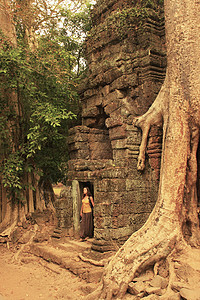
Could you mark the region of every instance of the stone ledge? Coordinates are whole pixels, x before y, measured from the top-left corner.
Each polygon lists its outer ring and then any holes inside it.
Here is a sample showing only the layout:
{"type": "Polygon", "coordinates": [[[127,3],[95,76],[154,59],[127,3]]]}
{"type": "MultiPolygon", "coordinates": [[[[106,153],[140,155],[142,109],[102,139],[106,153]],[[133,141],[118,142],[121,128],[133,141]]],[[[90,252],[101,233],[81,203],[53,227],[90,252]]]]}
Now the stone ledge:
{"type": "Polygon", "coordinates": [[[94,266],[86,262],[83,262],[77,255],[82,251],[91,248],[91,243],[87,242],[88,243],[82,243],[77,241],[76,245],[70,242],[62,244],[58,244],[54,247],[48,244],[32,244],[30,248],[31,253],[42,258],[48,262],[57,264],[61,267],[68,270],[74,274],[85,280],[88,283],[97,283],[101,277],[103,272],[103,268],[99,266],[94,266]]]}

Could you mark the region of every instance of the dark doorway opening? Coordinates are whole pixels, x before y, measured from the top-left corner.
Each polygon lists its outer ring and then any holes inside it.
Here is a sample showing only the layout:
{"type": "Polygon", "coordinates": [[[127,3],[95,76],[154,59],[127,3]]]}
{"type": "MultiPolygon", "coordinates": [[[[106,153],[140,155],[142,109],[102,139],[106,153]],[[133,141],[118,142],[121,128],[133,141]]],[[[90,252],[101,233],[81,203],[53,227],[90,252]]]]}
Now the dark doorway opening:
{"type": "Polygon", "coordinates": [[[79,182],[80,191],[81,195],[80,194],[82,200],[83,189],[84,187],[88,187],[91,193],[93,198],[94,198],[94,188],[93,183],[92,183],[88,181],[86,182],[79,182]]]}
{"type": "MultiPolygon", "coordinates": [[[[88,181],[84,182],[79,182],[80,196],[80,207],[81,209],[82,201],[83,191],[84,187],[90,188],[89,189],[94,200],[95,202],[94,195],[94,187],[93,183],[92,183],[88,181]]],[[[92,210],[93,226],[93,232],[92,236],[94,236],[94,219],[93,208],[92,210]]]]}

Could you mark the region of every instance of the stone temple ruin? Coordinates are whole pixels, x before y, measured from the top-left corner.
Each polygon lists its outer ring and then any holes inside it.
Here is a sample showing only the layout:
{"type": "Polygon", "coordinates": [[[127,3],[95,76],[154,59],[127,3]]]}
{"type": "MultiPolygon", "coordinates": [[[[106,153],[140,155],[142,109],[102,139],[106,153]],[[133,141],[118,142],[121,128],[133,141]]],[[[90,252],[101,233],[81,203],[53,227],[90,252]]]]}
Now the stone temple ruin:
{"type": "Polygon", "coordinates": [[[82,107],[82,125],[69,129],[69,161],[68,182],[70,194],[68,192],[68,215],[71,211],[71,219],[64,214],[60,208],[60,222],[65,219],[61,226],[68,226],[72,220],[75,232],[79,231],[79,217],[81,202],[81,194],[84,186],[89,186],[93,195],[95,204],[94,217],[95,226],[93,248],[99,251],[107,251],[124,242],[130,235],[144,224],[153,208],[157,197],[161,151],[162,130],[156,127],[151,128],[148,144],[146,169],[142,172],[137,171],[137,160],[141,138],[141,131],[132,124],[135,117],[145,113],[154,100],[164,80],[166,67],[164,20],[162,7],[153,7],[149,1],[143,1],[139,16],[137,5],[142,1],[120,0],[99,0],[93,9],[92,20],[92,29],[86,43],[85,49],[88,65],[88,73],[80,87],[80,92],[82,107]]]}

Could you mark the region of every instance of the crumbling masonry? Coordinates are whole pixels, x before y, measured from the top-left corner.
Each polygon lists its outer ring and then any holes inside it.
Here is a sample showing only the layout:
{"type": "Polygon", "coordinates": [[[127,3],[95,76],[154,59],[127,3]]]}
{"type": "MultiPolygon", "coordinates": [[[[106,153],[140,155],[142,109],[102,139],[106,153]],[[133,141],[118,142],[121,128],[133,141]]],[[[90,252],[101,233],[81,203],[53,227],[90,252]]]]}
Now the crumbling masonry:
{"type": "Polygon", "coordinates": [[[130,235],[144,224],[154,206],[157,195],[160,163],[162,131],[156,127],[151,128],[148,144],[146,169],[142,173],[137,171],[137,160],[141,136],[141,132],[133,125],[133,121],[136,116],[145,113],[154,100],[164,80],[166,65],[163,8],[153,4],[155,1],[105,0],[99,0],[94,8],[92,18],[93,26],[86,43],[86,55],[89,68],[87,76],[82,82],[80,89],[82,108],[82,125],[72,128],[69,133],[69,152],[70,158],[69,163],[68,182],[72,187],[73,209],[73,220],[75,232],[79,230],[80,193],[84,185],[88,185],[92,190],[95,203],[94,218],[95,226],[93,248],[99,251],[111,250],[113,246],[123,243],[130,235]],[[142,2],[142,6],[138,5],[142,2]]]}

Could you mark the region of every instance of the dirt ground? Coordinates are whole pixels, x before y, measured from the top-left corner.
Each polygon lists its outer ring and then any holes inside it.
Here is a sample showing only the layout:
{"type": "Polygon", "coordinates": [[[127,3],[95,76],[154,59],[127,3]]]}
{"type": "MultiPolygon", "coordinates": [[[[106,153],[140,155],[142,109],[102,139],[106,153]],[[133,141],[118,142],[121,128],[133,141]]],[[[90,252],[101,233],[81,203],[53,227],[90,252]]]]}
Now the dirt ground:
{"type": "MultiPolygon", "coordinates": [[[[82,273],[76,275],[54,263],[51,259],[45,260],[38,256],[32,254],[32,252],[23,252],[18,260],[14,260],[14,254],[16,254],[16,246],[12,250],[12,247],[8,250],[5,243],[0,246],[0,300],[52,300],[57,299],[80,300],[85,299],[85,296],[97,288],[99,281],[93,281],[89,283],[78,276],[82,273]]],[[[175,272],[179,280],[172,283],[173,290],[175,290],[174,299],[183,299],[200,300],[200,289],[199,285],[200,265],[199,249],[193,249],[189,254],[183,251],[177,254],[174,260],[175,268],[175,272]]],[[[146,283],[146,294],[150,294],[148,299],[158,299],[155,291],[160,290],[160,294],[166,293],[166,288],[162,286],[160,279],[167,282],[165,266],[159,270],[159,275],[155,275],[153,271],[143,276],[137,281],[131,283],[138,288],[138,284],[144,286],[146,283]]],[[[60,250],[56,247],[52,248],[52,244],[48,244],[47,248],[53,251],[64,251],[65,258],[69,260],[71,265],[76,269],[78,264],[78,269],[81,270],[83,262],[78,261],[76,250],[80,247],[78,242],[74,240],[65,241],[65,250],[60,250]]],[[[127,293],[125,299],[132,299],[136,297],[127,293]]],[[[43,251],[47,247],[43,243],[43,251]]],[[[162,299],[173,299],[166,296],[167,297],[162,299]]],[[[92,271],[92,265],[88,267],[92,271]]],[[[88,246],[85,244],[85,250],[88,246]]],[[[95,257],[96,262],[98,257],[95,257]]],[[[93,276],[96,274],[93,271],[93,276]]],[[[39,248],[42,247],[40,243],[39,248]]],[[[81,253],[88,253],[85,251],[81,253]]],[[[91,252],[89,252],[91,257],[91,252]]]]}
{"type": "Polygon", "coordinates": [[[47,267],[42,259],[32,256],[25,263],[13,261],[13,254],[12,249],[8,250],[5,245],[0,245],[0,300],[39,300],[46,299],[44,300],[63,299],[83,299],[85,294],[84,292],[85,284],[82,280],[71,273],[67,270],[61,268],[57,265],[52,264],[51,268],[47,267]]]}

